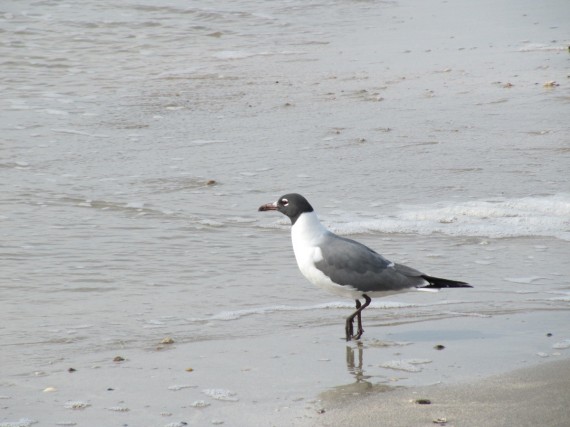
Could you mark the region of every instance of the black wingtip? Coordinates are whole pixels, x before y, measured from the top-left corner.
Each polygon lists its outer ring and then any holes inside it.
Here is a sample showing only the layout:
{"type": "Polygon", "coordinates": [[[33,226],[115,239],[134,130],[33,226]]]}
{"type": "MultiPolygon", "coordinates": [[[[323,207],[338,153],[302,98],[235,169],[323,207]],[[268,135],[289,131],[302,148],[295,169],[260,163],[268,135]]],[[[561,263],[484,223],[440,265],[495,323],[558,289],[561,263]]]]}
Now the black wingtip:
{"type": "Polygon", "coordinates": [[[442,288],[473,288],[473,286],[465,282],[458,281],[440,278],[431,276],[424,275],[420,276],[430,283],[427,287],[426,285],[425,288],[439,289],[442,288]]]}

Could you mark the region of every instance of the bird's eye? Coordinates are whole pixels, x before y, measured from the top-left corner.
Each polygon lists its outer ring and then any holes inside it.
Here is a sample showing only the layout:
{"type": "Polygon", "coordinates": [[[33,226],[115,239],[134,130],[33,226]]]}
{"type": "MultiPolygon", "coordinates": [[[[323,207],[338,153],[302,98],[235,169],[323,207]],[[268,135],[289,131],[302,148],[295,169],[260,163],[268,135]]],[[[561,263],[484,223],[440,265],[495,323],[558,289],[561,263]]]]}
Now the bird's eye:
{"type": "Polygon", "coordinates": [[[287,206],[289,203],[287,199],[281,199],[281,202],[283,206],[287,206]]]}

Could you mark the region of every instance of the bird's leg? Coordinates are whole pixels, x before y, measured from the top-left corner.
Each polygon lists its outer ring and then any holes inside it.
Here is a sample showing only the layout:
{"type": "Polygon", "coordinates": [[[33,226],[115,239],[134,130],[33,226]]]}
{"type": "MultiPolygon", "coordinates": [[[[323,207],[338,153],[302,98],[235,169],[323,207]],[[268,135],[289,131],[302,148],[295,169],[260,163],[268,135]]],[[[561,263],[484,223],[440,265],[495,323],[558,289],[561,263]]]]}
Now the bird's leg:
{"type": "Polygon", "coordinates": [[[346,319],[345,334],[346,332],[346,341],[350,341],[353,336],[354,333],[353,328],[354,318],[358,312],[359,308],[360,309],[361,305],[360,301],[357,299],[355,300],[356,304],[356,308],[357,310],[350,316],[346,319]]]}
{"type": "Polygon", "coordinates": [[[360,311],[357,316],[357,326],[358,324],[357,335],[353,338],[358,339],[359,339],[364,331],[363,328],[362,324],[361,311],[360,311]]]}
{"type": "Polygon", "coordinates": [[[358,324],[358,328],[357,335],[353,336],[354,339],[357,340],[361,337],[364,331],[362,325],[361,313],[371,302],[371,298],[364,294],[362,295],[365,300],[365,302],[363,305],[359,307],[353,316],[357,315],[358,324]]]}

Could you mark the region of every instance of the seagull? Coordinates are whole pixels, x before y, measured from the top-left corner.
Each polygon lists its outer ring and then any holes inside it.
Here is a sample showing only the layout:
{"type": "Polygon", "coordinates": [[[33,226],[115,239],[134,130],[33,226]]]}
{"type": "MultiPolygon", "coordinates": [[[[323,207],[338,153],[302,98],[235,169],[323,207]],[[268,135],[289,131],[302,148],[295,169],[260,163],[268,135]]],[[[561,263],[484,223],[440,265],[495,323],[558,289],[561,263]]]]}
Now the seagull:
{"type": "Polygon", "coordinates": [[[410,267],[392,262],[368,247],[356,241],[336,235],[325,227],[306,198],[299,194],[291,193],[280,197],[276,202],[265,204],[259,207],[258,211],[277,211],[289,217],[292,225],[291,230],[292,243],[296,260],[300,271],[308,281],[323,289],[340,296],[355,299],[357,309],[346,319],[345,332],[347,341],[360,339],[364,331],[362,325],[361,313],[371,302],[371,297],[380,297],[413,290],[435,291],[441,288],[471,288],[472,286],[464,282],[430,276],[410,267]],[[356,317],[358,328],[354,335],[354,321],[356,317]],[[364,303],[360,303],[360,298],[364,299],[364,303]]]}

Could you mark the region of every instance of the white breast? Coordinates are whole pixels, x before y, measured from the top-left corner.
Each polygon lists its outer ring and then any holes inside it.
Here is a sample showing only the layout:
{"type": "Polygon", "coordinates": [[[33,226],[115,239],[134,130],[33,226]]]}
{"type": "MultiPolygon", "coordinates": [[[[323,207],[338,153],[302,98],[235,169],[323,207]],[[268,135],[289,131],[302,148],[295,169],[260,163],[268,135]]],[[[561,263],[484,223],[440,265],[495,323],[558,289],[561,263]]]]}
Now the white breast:
{"type": "Polygon", "coordinates": [[[304,213],[300,216],[292,227],[291,234],[293,247],[297,263],[300,270],[307,280],[325,290],[340,296],[355,299],[363,294],[352,287],[335,284],[325,274],[315,267],[315,263],[321,261],[323,257],[321,250],[319,246],[322,242],[323,238],[328,231],[320,222],[315,212],[304,213]]]}

